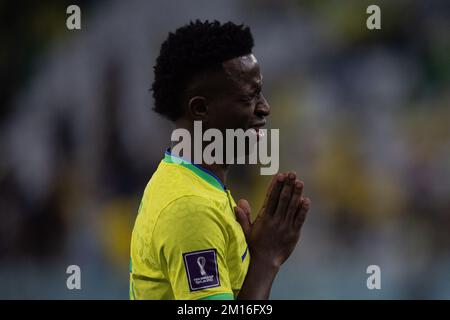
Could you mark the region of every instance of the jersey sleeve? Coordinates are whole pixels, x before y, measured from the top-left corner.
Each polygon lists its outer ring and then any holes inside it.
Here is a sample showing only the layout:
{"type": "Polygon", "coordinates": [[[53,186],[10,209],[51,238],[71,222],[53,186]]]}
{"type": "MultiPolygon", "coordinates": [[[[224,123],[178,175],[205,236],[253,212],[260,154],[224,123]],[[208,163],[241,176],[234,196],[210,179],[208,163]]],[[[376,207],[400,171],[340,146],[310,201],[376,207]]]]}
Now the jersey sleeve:
{"type": "Polygon", "coordinates": [[[160,214],[154,230],[154,241],[156,245],[158,259],[163,271],[170,282],[175,299],[189,300],[194,299],[233,299],[233,292],[231,287],[226,255],[228,241],[226,229],[221,218],[221,213],[210,200],[199,196],[184,196],[168,205],[160,214]]]}

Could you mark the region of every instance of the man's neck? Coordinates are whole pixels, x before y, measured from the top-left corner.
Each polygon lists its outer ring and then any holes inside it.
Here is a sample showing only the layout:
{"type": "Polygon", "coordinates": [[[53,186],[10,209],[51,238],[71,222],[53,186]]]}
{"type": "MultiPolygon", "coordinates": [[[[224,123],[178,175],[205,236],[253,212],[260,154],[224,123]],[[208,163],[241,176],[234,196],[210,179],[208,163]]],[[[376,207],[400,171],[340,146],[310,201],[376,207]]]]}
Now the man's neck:
{"type": "MultiPolygon", "coordinates": [[[[185,129],[189,131],[191,136],[191,155],[192,155],[191,159],[185,159],[211,172],[218,178],[219,178],[223,185],[226,186],[227,175],[228,169],[228,164],[215,164],[217,163],[209,164],[203,163],[203,159],[201,159],[201,163],[195,163],[193,159],[194,159],[194,143],[196,143],[194,136],[194,129],[192,123],[181,120],[176,122],[176,129],[181,129],[181,128],[185,129]]],[[[172,142],[171,148],[172,147],[179,142],[172,142]]],[[[205,146],[204,144],[202,147],[202,155],[205,146]]]]}
{"type": "Polygon", "coordinates": [[[206,169],[213,173],[217,178],[219,178],[223,185],[226,186],[227,174],[228,170],[228,166],[223,164],[212,164],[210,165],[202,163],[203,164],[199,164],[201,167],[206,169]]]}

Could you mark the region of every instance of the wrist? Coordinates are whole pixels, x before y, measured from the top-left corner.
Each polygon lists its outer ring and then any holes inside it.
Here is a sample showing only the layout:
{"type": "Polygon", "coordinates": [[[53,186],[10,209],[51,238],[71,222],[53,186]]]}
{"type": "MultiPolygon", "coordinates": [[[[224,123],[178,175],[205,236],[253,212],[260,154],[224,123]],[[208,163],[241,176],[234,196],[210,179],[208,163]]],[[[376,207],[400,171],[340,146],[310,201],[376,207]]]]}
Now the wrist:
{"type": "Polygon", "coordinates": [[[273,272],[276,273],[280,270],[281,264],[278,260],[271,257],[266,254],[255,251],[250,250],[250,251],[251,256],[250,263],[257,265],[261,268],[263,268],[269,272],[273,272]]]}

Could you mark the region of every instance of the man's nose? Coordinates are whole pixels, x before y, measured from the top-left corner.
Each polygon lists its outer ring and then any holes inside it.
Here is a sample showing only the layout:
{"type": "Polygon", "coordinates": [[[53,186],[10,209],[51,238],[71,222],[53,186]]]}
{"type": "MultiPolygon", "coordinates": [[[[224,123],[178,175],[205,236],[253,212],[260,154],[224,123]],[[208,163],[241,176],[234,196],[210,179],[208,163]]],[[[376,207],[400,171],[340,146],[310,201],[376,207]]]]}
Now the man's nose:
{"type": "Polygon", "coordinates": [[[256,112],[258,116],[268,116],[270,113],[270,106],[269,104],[263,95],[261,95],[261,98],[259,102],[256,107],[255,112],[256,112]]]}

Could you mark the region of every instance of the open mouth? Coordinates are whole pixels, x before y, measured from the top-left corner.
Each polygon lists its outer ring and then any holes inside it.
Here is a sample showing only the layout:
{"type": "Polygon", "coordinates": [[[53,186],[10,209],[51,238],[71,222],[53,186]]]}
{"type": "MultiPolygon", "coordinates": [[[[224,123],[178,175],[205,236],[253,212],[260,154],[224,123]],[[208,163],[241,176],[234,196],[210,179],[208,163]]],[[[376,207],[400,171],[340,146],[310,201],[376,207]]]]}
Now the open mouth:
{"type": "Polygon", "coordinates": [[[251,130],[255,131],[255,135],[256,134],[258,138],[260,138],[264,137],[264,131],[257,127],[258,128],[251,128],[251,130]]]}

